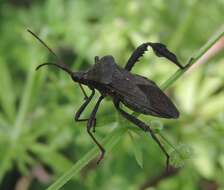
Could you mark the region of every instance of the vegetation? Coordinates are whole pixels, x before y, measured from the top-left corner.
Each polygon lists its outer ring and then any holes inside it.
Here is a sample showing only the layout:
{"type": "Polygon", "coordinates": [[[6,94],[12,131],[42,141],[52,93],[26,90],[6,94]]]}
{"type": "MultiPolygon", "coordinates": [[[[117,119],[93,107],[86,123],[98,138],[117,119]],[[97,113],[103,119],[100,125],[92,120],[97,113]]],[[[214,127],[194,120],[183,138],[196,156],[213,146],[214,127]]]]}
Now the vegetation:
{"type": "MultiPolygon", "coordinates": [[[[100,0],[96,1],[78,0],[74,1],[70,0],[64,1],[57,0],[29,1],[2,0],[0,7],[0,77],[0,189],[59,189],[106,189],[127,190],[144,189],[172,190],[197,189],[224,189],[224,145],[223,141],[224,131],[224,86],[223,79],[224,59],[220,50],[224,47],[223,33],[224,5],[222,0],[211,1],[207,0],[202,1],[196,0],[185,1],[171,0],[115,1],[100,0]],[[73,83],[64,73],[52,68],[47,68],[35,73],[35,68],[38,64],[48,61],[55,61],[54,57],[27,32],[27,28],[32,30],[54,49],[66,64],[74,70],[86,70],[94,63],[94,55],[102,56],[108,54],[114,55],[118,64],[123,66],[134,48],[146,41],[160,42],[167,44],[168,48],[177,54],[183,65],[192,57],[197,58],[193,61],[194,66],[184,73],[180,71],[174,72],[178,69],[166,60],[155,56],[150,49],[134,68],[133,72],[143,75],[157,82],[166,92],[179,108],[181,115],[178,120],[166,120],[142,115],[138,116],[153,127],[171,155],[172,163],[177,169],[173,168],[168,175],[164,172],[165,166],[165,158],[160,149],[149,136],[121,117],[114,109],[111,101],[104,101],[97,115],[96,136],[108,150],[103,161],[98,167],[95,163],[95,158],[99,152],[86,132],[85,123],[74,122],[74,113],[82,103],[83,96],[77,84],[73,83]]],[[[85,113],[83,117],[88,116],[94,104],[94,100],[85,113]]]]}

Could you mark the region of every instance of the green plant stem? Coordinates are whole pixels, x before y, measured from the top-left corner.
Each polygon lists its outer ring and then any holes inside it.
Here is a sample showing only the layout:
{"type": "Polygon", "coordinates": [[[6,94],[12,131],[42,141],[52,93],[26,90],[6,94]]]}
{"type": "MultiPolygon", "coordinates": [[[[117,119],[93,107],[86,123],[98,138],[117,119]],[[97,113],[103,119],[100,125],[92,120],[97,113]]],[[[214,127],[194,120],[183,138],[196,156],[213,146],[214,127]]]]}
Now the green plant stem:
{"type": "MultiPolygon", "coordinates": [[[[74,164],[72,168],[71,168],[66,172],[53,184],[46,190],[54,190],[59,189],[75,175],[79,173],[79,172],[82,168],[99,154],[99,151],[97,147],[93,147],[88,153],[84,155],[82,159],[81,159],[75,164],[74,164]]],[[[104,146],[107,152],[111,150],[119,141],[123,135],[124,135],[127,130],[126,128],[121,127],[115,129],[103,140],[104,146]]]]}
{"type": "MultiPolygon", "coordinates": [[[[54,183],[46,190],[57,190],[59,189],[73,177],[77,174],[78,174],[81,169],[91,160],[95,158],[98,152],[98,151],[97,147],[93,148],[85,155],[75,164],[74,163],[73,167],[66,172],[54,183]]],[[[179,78],[200,58],[206,53],[208,49],[222,37],[224,33],[224,28],[223,28],[217,32],[197,53],[193,56],[192,55],[193,60],[188,66],[186,69],[182,70],[180,69],[175,72],[166,82],[161,85],[161,88],[164,90],[168,88],[170,86],[179,78]]],[[[125,129],[121,127],[122,128],[116,128],[104,139],[103,143],[107,151],[107,152],[113,148],[119,141],[126,131],[125,129]]]]}
{"type": "MultiPolygon", "coordinates": [[[[224,35],[224,26],[219,30],[217,31],[203,47],[191,57],[190,57],[189,61],[192,57],[193,59],[193,61],[185,68],[187,69],[179,69],[165,82],[160,86],[162,90],[164,90],[171,86],[174,82],[184,74],[191,66],[197,62],[197,60],[201,58],[208,50],[209,49],[224,35]]],[[[188,60],[187,65],[189,62],[188,60]]]]}

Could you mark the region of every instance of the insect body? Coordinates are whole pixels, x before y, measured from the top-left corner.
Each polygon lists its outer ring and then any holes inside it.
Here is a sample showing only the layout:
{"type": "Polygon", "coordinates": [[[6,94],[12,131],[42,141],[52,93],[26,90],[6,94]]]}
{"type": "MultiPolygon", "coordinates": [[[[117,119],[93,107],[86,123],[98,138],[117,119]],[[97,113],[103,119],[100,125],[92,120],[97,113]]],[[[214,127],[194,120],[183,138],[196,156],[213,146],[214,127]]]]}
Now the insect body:
{"type": "Polygon", "coordinates": [[[174,105],[169,99],[158,87],[154,82],[142,76],[133,74],[126,70],[118,66],[112,56],[104,56],[94,65],[92,69],[83,74],[82,78],[83,78],[87,85],[93,83],[92,87],[97,89],[105,96],[112,96],[114,100],[119,100],[128,107],[136,112],[149,115],[166,118],[177,118],[179,115],[178,111],[174,105]]]}
{"type": "MultiPolygon", "coordinates": [[[[161,57],[165,57],[182,69],[184,69],[184,67],[180,65],[175,55],[166,48],[166,46],[160,43],[153,43],[149,42],[141,45],[133,52],[126,64],[125,68],[122,68],[116,64],[114,58],[110,55],[100,58],[96,56],[95,59],[95,63],[92,68],[86,71],[73,72],[63,64],[59,63],[45,63],[38,66],[36,70],[46,65],[55,66],[67,72],[75,82],[79,83],[81,88],[81,84],[88,86],[92,92],[90,96],[87,96],[85,92],[85,101],[76,113],[75,118],[76,121],[87,121],[87,131],[88,133],[99,148],[101,152],[98,163],[103,159],[105,151],[101,144],[96,139],[91,130],[95,131],[96,119],[96,114],[102,100],[107,96],[111,96],[116,109],[122,116],[143,130],[150,133],[153,138],[161,148],[167,159],[166,163],[168,168],[169,162],[169,155],[152,130],[149,125],[125,111],[120,107],[120,103],[122,103],[133,111],[144,114],[164,118],[179,118],[179,112],[172,102],[156,84],[156,83],[142,76],[134,74],[130,72],[134,65],[147,49],[148,46],[151,46],[156,55],[161,57]],[[82,113],[93,97],[95,93],[96,88],[101,94],[93,110],[88,119],[79,119],[82,113]]],[[[52,52],[56,55],[46,44],[33,33],[27,30],[52,52]]],[[[84,93],[83,87],[82,89],[84,93]]]]}

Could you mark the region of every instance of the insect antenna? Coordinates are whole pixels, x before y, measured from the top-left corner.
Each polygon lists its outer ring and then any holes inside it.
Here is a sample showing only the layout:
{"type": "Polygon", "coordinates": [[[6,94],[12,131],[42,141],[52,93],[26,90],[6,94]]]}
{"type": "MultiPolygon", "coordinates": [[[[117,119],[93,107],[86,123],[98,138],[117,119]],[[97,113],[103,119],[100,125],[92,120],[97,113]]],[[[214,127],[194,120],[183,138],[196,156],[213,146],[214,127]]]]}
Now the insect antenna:
{"type": "MultiPolygon", "coordinates": [[[[37,70],[43,66],[48,65],[52,65],[57,67],[65,71],[69,74],[72,75],[73,73],[63,62],[51,48],[41,39],[33,32],[31,30],[27,29],[28,32],[33,36],[46,48],[47,48],[50,53],[53,54],[59,63],[49,63],[51,62],[44,63],[36,67],[36,71],[37,70]]],[[[88,97],[84,89],[80,83],[79,84],[79,85],[86,99],[88,97]]]]}
{"type": "Polygon", "coordinates": [[[65,71],[70,74],[72,74],[72,72],[69,68],[68,69],[65,65],[53,50],[41,39],[33,32],[31,30],[27,29],[27,31],[37,39],[43,46],[47,48],[50,53],[51,53],[55,56],[59,63],[55,63],[47,62],[42,64],[38,66],[37,66],[36,70],[37,70],[41,67],[47,65],[53,65],[60,68],[61,69],[65,71]]]}
{"type": "Polygon", "coordinates": [[[50,53],[55,56],[57,60],[61,63],[62,63],[62,64],[52,63],[48,62],[42,64],[36,67],[36,71],[37,70],[43,66],[48,65],[53,65],[60,68],[61,69],[65,71],[70,74],[72,74],[72,71],[68,69],[65,65],[63,65],[63,63],[61,60],[53,50],[41,39],[33,32],[31,30],[27,29],[28,32],[33,36],[46,48],[47,48],[50,53]]]}
{"type": "Polygon", "coordinates": [[[37,39],[41,44],[47,48],[49,52],[53,54],[57,59],[57,60],[61,62],[61,60],[60,59],[54,51],[41,39],[33,32],[31,30],[27,29],[27,31],[37,39]]]}
{"type": "Polygon", "coordinates": [[[72,75],[73,73],[70,69],[65,66],[61,64],[53,63],[49,62],[45,62],[47,63],[44,63],[36,67],[36,70],[40,69],[42,66],[49,65],[55,66],[65,71],[69,74],[72,75]]]}

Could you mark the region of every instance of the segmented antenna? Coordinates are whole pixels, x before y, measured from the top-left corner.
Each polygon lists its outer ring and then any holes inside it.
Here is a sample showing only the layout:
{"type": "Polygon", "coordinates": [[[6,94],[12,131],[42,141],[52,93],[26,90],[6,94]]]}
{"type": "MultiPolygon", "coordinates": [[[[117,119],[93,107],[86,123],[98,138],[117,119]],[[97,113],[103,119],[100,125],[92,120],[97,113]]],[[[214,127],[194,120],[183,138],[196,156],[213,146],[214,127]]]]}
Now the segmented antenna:
{"type": "Polygon", "coordinates": [[[58,67],[62,69],[67,72],[67,73],[72,74],[72,70],[71,72],[70,69],[65,65],[64,64],[53,50],[41,39],[33,32],[31,30],[27,29],[28,32],[32,35],[45,47],[49,50],[49,52],[53,54],[59,62],[59,64],[55,63],[51,63],[51,62],[44,63],[38,66],[36,69],[37,70],[41,67],[45,65],[53,65],[58,67]]]}
{"type": "Polygon", "coordinates": [[[49,50],[49,52],[53,54],[58,60],[60,60],[56,53],[41,39],[34,33],[30,30],[28,29],[26,30],[32,35],[44,46],[49,50]]]}
{"type": "MultiPolygon", "coordinates": [[[[71,75],[74,73],[61,61],[61,60],[53,50],[41,39],[33,32],[31,30],[27,29],[27,31],[39,41],[43,46],[47,48],[50,53],[52,53],[61,64],[53,63],[50,62],[44,63],[36,67],[36,71],[37,70],[43,66],[48,65],[55,66],[65,71],[71,75]]],[[[88,97],[84,89],[80,83],[79,84],[79,85],[86,99],[87,97],[88,99],[88,97]]]]}
{"type": "Polygon", "coordinates": [[[73,73],[70,69],[65,66],[61,64],[54,63],[50,62],[45,62],[47,63],[44,63],[36,67],[36,70],[40,69],[42,66],[48,65],[55,66],[65,71],[69,74],[72,75],[73,73]]]}

